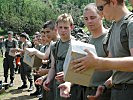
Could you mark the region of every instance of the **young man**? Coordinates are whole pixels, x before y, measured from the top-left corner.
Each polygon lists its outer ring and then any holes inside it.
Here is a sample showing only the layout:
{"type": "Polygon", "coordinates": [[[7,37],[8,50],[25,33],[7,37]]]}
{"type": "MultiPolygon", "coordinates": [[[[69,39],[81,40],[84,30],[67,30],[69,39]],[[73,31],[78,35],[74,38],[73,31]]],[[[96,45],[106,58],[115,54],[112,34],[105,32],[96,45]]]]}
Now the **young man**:
{"type": "MultiPolygon", "coordinates": [[[[100,57],[106,57],[108,56],[107,47],[107,45],[109,44],[104,44],[104,42],[107,38],[108,30],[106,30],[103,26],[102,22],[102,18],[103,18],[99,11],[97,9],[95,4],[93,3],[91,3],[87,5],[84,9],[83,15],[84,19],[84,22],[86,26],[91,33],[90,39],[89,43],[94,45],[96,49],[97,55],[100,57]],[[106,45],[106,47],[104,46],[106,45]]],[[[103,85],[107,79],[111,77],[112,73],[112,71],[108,71],[102,72],[104,71],[98,71],[96,70],[93,75],[92,78],[89,88],[88,86],[85,93],[85,97],[87,100],[87,95],[95,95],[97,88],[99,85],[103,85]]],[[[107,91],[101,95],[100,99],[98,100],[109,100],[110,98],[110,92],[111,92],[108,88],[108,91],[107,91]]]]}
{"type": "MultiPolygon", "coordinates": [[[[38,68],[40,69],[36,71],[36,74],[34,78],[35,82],[35,86],[37,87],[36,90],[35,92],[31,94],[31,96],[38,95],[39,95],[39,90],[41,89],[37,88],[40,87],[42,85],[44,78],[45,75],[48,74],[49,68],[50,68],[49,63],[50,63],[49,60],[43,60],[41,68],[38,68]]],[[[52,29],[55,28],[55,24],[54,21],[48,21],[43,25],[43,29],[41,31],[41,35],[42,43],[44,46],[39,50],[43,53],[45,53],[45,52],[49,46],[51,41],[52,41],[52,36],[51,38],[49,37],[48,39],[46,35],[51,34],[49,33],[47,34],[46,30],[49,29],[50,31],[54,30],[52,29]]]]}
{"type": "Polygon", "coordinates": [[[21,79],[23,83],[23,85],[19,87],[18,88],[18,89],[22,89],[27,88],[27,81],[26,77],[27,77],[29,82],[30,82],[30,86],[28,90],[28,91],[32,91],[33,89],[33,82],[32,71],[31,67],[27,65],[27,64],[23,62],[24,54],[25,47],[26,48],[30,48],[32,45],[30,41],[28,40],[29,38],[28,34],[24,33],[23,32],[20,36],[20,40],[22,41],[22,49],[18,49],[18,52],[21,52],[21,60],[20,58],[21,64],[20,71],[21,79]]]}
{"type": "Polygon", "coordinates": [[[6,39],[4,43],[6,44],[4,44],[5,46],[5,50],[6,48],[4,62],[3,61],[4,72],[5,81],[7,84],[8,78],[8,71],[10,67],[10,85],[12,88],[13,84],[14,76],[15,60],[15,57],[9,55],[9,52],[11,52],[11,47],[12,49],[15,48],[13,49],[17,48],[18,44],[17,46],[17,42],[14,38],[13,40],[13,32],[12,31],[8,31],[8,39],[6,39]]]}
{"type": "MultiPolygon", "coordinates": [[[[117,57],[123,57],[132,56],[133,54],[133,20],[132,22],[133,18],[131,16],[129,19],[129,17],[131,14],[125,5],[124,0],[96,0],[97,9],[100,11],[107,20],[114,20],[115,22],[112,27],[111,29],[111,33],[109,43],[109,48],[108,46],[109,51],[109,55],[114,58],[117,57]],[[125,31],[126,29],[128,33],[128,39],[127,45],[130,47],[127,49],[125,49],[122,44],[121,38],[121,32],[122,28],[121,28],[126,19],[128,19],[127,29],[126,27],[125,31]]],[[[133,73],[131,72],[118,71],[114,71],[112,78],[112,88],[111,99],[114,100],[132,100],[133,98],[132,90],[133,88],[133,73]]],[[[89,63],[85,63],[90,61],[89,56],[88,54],[87,56],[74,61],[73,64],[75,64],[74,67],[75,71],[82,71],[88,68],[90,65],[89,63]]],[[[125,69],[127,67],[126,63],[125,65],[125,69]]],[[[122,40],[126,40],[126,36],[125,35],[125,39],[122,40]]],[[[115,62],[115,59],[114,60],[115,62]]],[[[104,66],[104,63],[103,64],[104,66]]]]}
{"type": "MultiPolygon", "coordinates": [[[[91,35],[89,39],[90,40],[89,43],[93,44],[95,46],[96,50],[98,56],[103,57],[107,57],[108,55],[108,54],[107,50],[104,49],[108,49],[104,47],[104,44],[103,44],[107,37],[105,36],[108,34],[108,30],[103,27],[102,21],[102,17],[100,13],[97,9],[95,4],[93,3],[91,3],[87,5],[84,9],[83,16],[85,25],[91,33],[91,35]]],[[[104,83],[107,79],[111,77],[112,73],[112,71],[108,71],[102,72],[104,71],[98,71],[96,70],[93,75],[92,78],[91,82],[89,87],[86,88],[85,93],[85,100],[87,99],[87,95],[95,95],[96,91],[98,86],[104,84],[104,83]]],[[[100,100],[109,100],[110,98],[110,90],[109,90],[101,96],[100,100]]]]}
{"type": "MultiPolygon", "coordinates": [[[[36,36],[33,43],[34,43],[34,48],[40,51],[42,47],[43,46],[40,42],[41,37],[37,38],[36,36]]],[[[41,87],[40,86],[35,84],[36,91],[35,92],[30,94],[30,96],[36,96],[40,95],[41,87]]],[[[37,72],[38,68],[37,68],[33,70],[34,74],[33,73],[34,77],[34,82],[37,81],[35,80],[41,76],[37,74],[37,72]]],[[[38,35],[40,34],[39,32],[38,35]]]]}
{"type": "MultiPolygon", "coordinates": [[[[31,52],[28,54],[32,54],[30,55],[34,54],[45,61],[45,60],[49,60],[48,64],[46,65],[48,66],[42,66],[46,68],[44,69],[40,70],[39,69],[38,74],[45,75],[41,77],[36,80],[35,83],[38,85],[42,85],[43,81],[46,77],[44,77],[47,73],[48,75],[49,68],[51,67],[50,65],[51,61],[50,60],[51,56],[50,58],[51,52],[51,46],[52,42],[54,42],[59,38],[58,35],[57,30],[55,26],[55,22],[51,20],[49,21],[48,21],[45,23],[44,24],[41,31],[42,38],[42,42],[45,44],[44,48],[42,48],[44,52],[42,52],[35,50],[35,52],[31,52]]],[[[54,96],[53,91],[46,92],[44,91],[43,99],[44,98],[47,100],[52,100],[55,98],[53,98],[54,96]]],[[[51,90],[53,87],[52,83],[53,84],[51,81],[51,88],[50,86],[51,90]]]]}
{"type": "MultiPolygon", "coordinates": [[[[53,79],[61,72],[63,71],[63,66],[66,55],[69,47],[71,38],[70,39],[71,35],[71,31],[73,30],[73,20],[71,15],[64,13],[66,14],[62,14],[58,17],[57,22],[57,29],[60,36],[60,40],[55,43],[52,47],[52,53],[51,57],[52,55],[51,62],[51,68],[48,74],[48,76],[46,80],[43,85],[45,89],[45,90],[50,91],[54,91],[49,89],[49,84],[51,81],[53,79]]],[[[58,85],[62,83],[63,83],[63,81],[59,81],[55,80],[55,86],[54,90],[55,88],[55,93],[54,100],[62,100],[65,98],[60,97],[60,90],[58,89],[58,85]]]]}

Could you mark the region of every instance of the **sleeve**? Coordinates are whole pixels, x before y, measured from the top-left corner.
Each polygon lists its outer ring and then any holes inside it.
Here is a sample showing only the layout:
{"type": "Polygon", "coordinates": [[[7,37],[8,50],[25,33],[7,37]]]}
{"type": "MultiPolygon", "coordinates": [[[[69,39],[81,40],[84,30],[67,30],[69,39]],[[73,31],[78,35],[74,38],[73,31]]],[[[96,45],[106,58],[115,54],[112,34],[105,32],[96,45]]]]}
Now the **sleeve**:
{"type": "Polygon", "coordinates": [[[129,45],[129,49],[133,48],[133,20],[131,21],[130,22],[127,27],[128,34],[129,38],[128,37],[129,45]]]}
{"type": "Polygon", "coordinates": [[[27,46],[25,47],[30,48],[32,47],[32,44],[29,40],[27,43],[27,46]]]}

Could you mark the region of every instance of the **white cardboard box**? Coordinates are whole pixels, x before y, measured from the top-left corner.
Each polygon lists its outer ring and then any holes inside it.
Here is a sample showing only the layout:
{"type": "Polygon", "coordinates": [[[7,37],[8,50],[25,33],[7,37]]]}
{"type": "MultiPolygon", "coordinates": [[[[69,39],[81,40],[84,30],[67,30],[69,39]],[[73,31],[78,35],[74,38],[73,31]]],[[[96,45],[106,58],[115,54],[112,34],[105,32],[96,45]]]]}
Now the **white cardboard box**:
{"type": "Polygon", "coordinates": [[[9,55],[13,57],[17,56],[16,55],[16,52],[12,52],[12,50],[15,48],[10,48],[9,55]]]}
{"type": "Polygon", "coordinates": [[[36,55],[30,56],[29,57],[28,52],[32,51],[32,50],[36,48],[26,48],[25,50],[24,57],[23,61],[31,67],[38,69],[42,64],[42,59],[38,58],[36,55]]]}
{"type": "Polygon", "coordinates": [[[70,63],[72,60],[83,57],[84,56],[87,54],[84,50],[84,49],[88,49],[89,50],[96,54],[96,51],[94,45],[89,44],[78,41],[73,40],[72,39],[71,44],[69,48],[66,56],[65,61],[63,66],[64,76],[65,81],[71,82],[72,83],[81,85],[85,86],[89,86],[90,81],[94,71],[94,69],[89,69],[85,71],[82,73],[75,73],[73,69],[71,69],[73,65],[70,63]]]}

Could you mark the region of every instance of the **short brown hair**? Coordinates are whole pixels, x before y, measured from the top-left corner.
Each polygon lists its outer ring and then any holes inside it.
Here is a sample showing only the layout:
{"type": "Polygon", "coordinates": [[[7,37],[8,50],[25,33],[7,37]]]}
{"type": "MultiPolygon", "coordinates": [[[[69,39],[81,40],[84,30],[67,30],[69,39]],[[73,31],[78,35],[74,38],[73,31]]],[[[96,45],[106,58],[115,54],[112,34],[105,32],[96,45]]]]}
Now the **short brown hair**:
{"type": "Polygon", "coordinates": [[[64,13],[65,14],[61,14],[60,17],[59,15],[56,22],[58,26],[59,21],[60,22],[69,22],[71,26],[72,25],[74,24],[72,16],[70,14],[64,13]]]}
{"type": "MultiPolygon", "coordinates": [[[[124,2],[124,0],[117,0],[118,4],[118,5],[122,5],[124,2]]],[[[108,3],[110,3],[110,0],[103,0],[106,1],[108,3]]]]}
{"type": "Polygon", "coordinates": [[[94,9],[98,14],[99,12],[99,10],[97,8],[95,3],[89,3],[89,4],[85,6],[83,13],[91,9],[94,9]]]}
{"type": "Polygon", "coordinates": [[[48,28],[52,30],[56,29],[55,28],[55,22],[52,20],[48,20],[50,21],[45,22],[42,28],[44,28],[42,29],[48,28]]]}

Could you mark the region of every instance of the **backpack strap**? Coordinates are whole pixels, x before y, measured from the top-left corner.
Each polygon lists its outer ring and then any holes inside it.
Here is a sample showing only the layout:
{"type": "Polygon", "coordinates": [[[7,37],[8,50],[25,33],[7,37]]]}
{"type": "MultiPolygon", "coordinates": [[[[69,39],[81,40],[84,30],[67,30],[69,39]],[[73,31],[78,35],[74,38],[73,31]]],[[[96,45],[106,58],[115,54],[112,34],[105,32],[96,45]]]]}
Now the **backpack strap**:
{"type": "Polygon", "coordinates": [[[110,27],[109,31],[104,38],[103,43],[103,49],[106,55],[107,57],[109,53],[109,51],[107,50],[108,46],[110,37],[114,26],[115,22],[113,22],[111,27],[110,27]]]}
{"type": "Polygon", "coordinates": [[[103,43],[103,49],[106,55],[107,57],[109,53],[108,49],[107,51],[109,40],[110,36],[110,32],[109,34],[108,32],[104,38],[103,43]]]}
{"type": "Polygon", "coordinates": [[[57,40],[55,44],[54,43],[53,53],[54,59],[57,60],[57,56],[59,44],[60,40],[57,40]]]}

